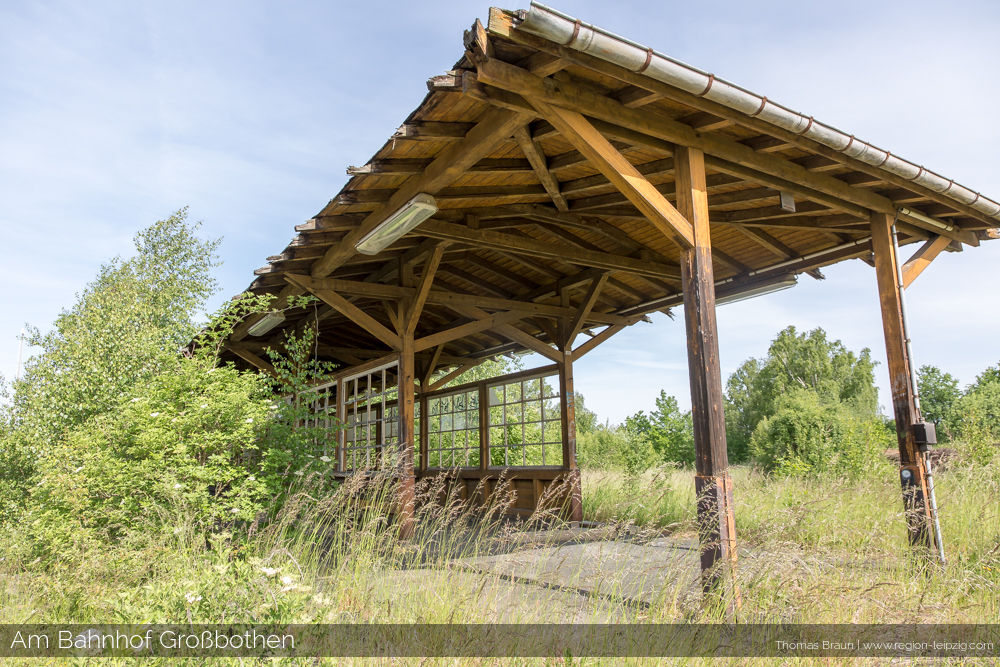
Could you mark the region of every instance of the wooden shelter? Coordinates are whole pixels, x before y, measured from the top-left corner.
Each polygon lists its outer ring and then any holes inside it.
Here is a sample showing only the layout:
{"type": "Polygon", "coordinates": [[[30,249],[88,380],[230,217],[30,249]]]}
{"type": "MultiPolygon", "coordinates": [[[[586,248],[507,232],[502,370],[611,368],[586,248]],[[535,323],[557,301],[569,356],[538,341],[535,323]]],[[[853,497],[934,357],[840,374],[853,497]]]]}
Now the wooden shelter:
{"type": "Polygon", "coordinates": [[[977,245],[1000,227],[1000,205],[942,176],[739,87],[536,3],[523,12],[491,8],[487,26],[477,21],[465,35],[463,55],[451,70],[427,80],[429,94],[365,165],[348,168],[348,183],[257,275],[248,291],[273,294],[286,319],[276,328],[257,315],[240,324],[226,346],[233,359],[267,370],[262,350],[281,341],[282,329],[319,323],[319,355],[343,366],[343,372],[316,392],[316,418],[342,422],[335,461],[340,474],[378,464],[385,447],[397,449],[403,517],[412,514],[414,478],[446,471],[468,494],[483,480],[510,479],[516,493],[515,509],[528,513],[561,480],[574,490],[564,499],[571,519],[582,516],[575,452],[573,362],[649,313],[684,307],[697,457],[696,481],[706,586],[735,566],[732,491],[727,458],[715,312],[717,300],[743,298],[791,285],[799,274],[822,280],[821,267],[855,257],[872,265],[882,310],[911,540],[933,547],[932,512],[905,327],[903,291],[939,253],[977,245]],[[486,359],[523,351],[538,353],[551,365],[504,378],[444,389],[447,382],[486,359]],[[434,214],[393,240],[390,227],[425,204],[434,214]],[[287,298],[312,293],[324,304],[317,309],[287,308],[287,298]],[[896,256],[899,245],[919,244],[906,262],[896,256]]]}

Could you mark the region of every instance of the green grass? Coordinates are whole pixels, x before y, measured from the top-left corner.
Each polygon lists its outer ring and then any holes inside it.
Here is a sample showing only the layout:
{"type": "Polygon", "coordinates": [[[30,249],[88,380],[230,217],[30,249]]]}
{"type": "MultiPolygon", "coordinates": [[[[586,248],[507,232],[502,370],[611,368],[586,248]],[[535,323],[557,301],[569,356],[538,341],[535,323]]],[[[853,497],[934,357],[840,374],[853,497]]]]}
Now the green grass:
{"type": "MultiPolygon", "coordinates": [[[[314,498],[305,488],[277,516],[249,531],[220,530],[209,536],[196,534],[182,521],[164,534],[140,536],[117,546],[81,544],[47,565],[28,557],[23,533],[7,530],[0,545],[0,623],[131,622],[231,622],[492,623],[500,621],[550,622],[571,613],[598,622],[718,622],[726,618],[720,607],[704,603],[685,585],[674,583],[657,592],[648,608],[631,605],[627,587],[608,583],[598,594],[583,596],[508,581],[495,572],[474,575],[465,567],[474,559],[529,546],[545,516],[521,525],[500,520],[498,512],[472,515],[456,502],[423,507],[419,532],[413,540],[400,543],[389,520],[388,487],[354,481],[327,497],[314,498]]],[[[742,622],[858,623],[879,622],[997,622],[1000,611],[1000,469],[955,467],[936,476],[948,564],[941,568],[914,557],[906,542],[899,491],[892,472],[855,480],[775,478],[739,466],[733,470],[740,555],[738,581],[743,600],[742,622]]],[[[585,519],[608,524],[601,536],[625,541],[636,550],[665,535],[678,540],[694,537],[693,472],[668,468],[631,478],[615,472],[586,471],[583,479],[585,519]]],[[[590,563],[573,565],[582,572],[590,563]]]]}

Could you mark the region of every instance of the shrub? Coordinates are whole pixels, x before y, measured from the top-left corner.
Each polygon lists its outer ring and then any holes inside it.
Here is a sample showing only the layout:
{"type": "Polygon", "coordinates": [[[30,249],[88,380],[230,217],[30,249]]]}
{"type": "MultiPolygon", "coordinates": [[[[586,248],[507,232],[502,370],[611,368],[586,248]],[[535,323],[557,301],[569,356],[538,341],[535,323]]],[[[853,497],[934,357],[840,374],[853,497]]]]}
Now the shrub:
{"type": "Polygon", "coordinates": [[[942,441],[950,440],[950,418],[955,403],[961,395],[957,380],[951,374],[943,372],[935,366],[924,365],[920,368],[917,374],[922,416],[928,421],[932,422],[936,425],[938,432],[938,438],[942,441]]]}
{"type": "Polygon", "coordinates": [[[626,419],[626,428],[649,440],[660,462],[688,465],[693,465],[695,458],[692,417],[690,412],[681,412],[675,397],[667,395],[662,389],[655,402],[657,409],[648,414],[640,412],[626,419]]]}
{"type": "Polygon", "coordinates": [[[839,410],[848,411],[863,419],[875,418],[877,409],[877,390],[874,384],[874,363],[867,348],[856,354],[837,340],[829,341],[826,332],[819,328],[807,333],[798,333],[794,327],[787,327],[772,341],[765,359],[748,359],[728,380],[726,391],[727,438],[731,460],[744,461],[751,451],[750,441],[759,423],[766,418],[776,415],[780,404],[789,393],[804,390],[814,392],[824,404],[837,405],[839,410]]]}
{"type": "Polygon", "coordinates": [[[827,472],[836,472],[851,476],[857,476],[884,465],[883,453],[891,443],[891,439],[880,420],[861,418],[846,411],[840,405],[825,403],[815,392],[803,390],[790,393],[779,401],[775,414],[760,421],[753,433],[749,444],[750,452],[765,470],[785,474],[809,474],[827,472]]]}
{"type": "Polygon", "coordinates": [[[155,223],[135,236],[135,254],[128,259],[117,258],[105,265],[79,295],[75,304],[57,317],[51,330],[44,334],[30,327],[29,344],[42,349],[26,361],[23,377],[15,384],[0,442],[0,520],[11,520],[36,481],[36,461],[52,447],[64,445],[65,435],[100,414],[115,408],[123,395],[127,395],[173,363],[179,346],[186,344],[197,331],[194,318],[217,287],[210,273],[217,264],[215,252],[219,241],[203,240],[196,235],[198,225],[188,223],[183,209],[166,219],[155,223]]]}
{"type": "Polygon", "coordinates": [[[649,468],[657,463],[658,458],[649,439],[636,431],[623,426],[615,427],[599,426],[590,431],[577,434],[577,457],[580,468],[612,470],[620,470],[630,474],[636,474],[649,468]]]}
{"type": "Polygon", "coordinates": [[[991,380],[983,382],[979,382],[971,387],[967,393],[956,402],[951,414],[951,427],[960,443],[959,450],[973,462],[982,465],[988,464],[997,454],[1000,449],[997,445],[1000,441],[1000,380],[991,380]]]}

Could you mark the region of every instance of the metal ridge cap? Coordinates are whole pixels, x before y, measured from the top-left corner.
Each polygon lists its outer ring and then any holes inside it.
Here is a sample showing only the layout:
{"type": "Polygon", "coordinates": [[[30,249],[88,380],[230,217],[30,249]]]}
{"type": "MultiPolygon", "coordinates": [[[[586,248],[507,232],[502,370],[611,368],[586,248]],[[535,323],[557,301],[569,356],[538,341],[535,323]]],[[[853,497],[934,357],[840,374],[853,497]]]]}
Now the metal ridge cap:
{"type": "MultiPolygon", "coordinates": [[[[699,97],[705,97],[713,86],[720,85],[750,98],[749,103],[758,107],[755,118],[768,106],[790,116],[796,123],[805,124],[805,130],[796,133],[828,147],[846,156],[908,181],[915,182],[930,191],[952,201],[974,209],[986,216],[1000,222],[1000,203],[940,174],[836,128],[740,86],[629,39],[578,19],[535,0],[531,0],[530,9],[514,11],[515,28],[521,28],[530,33],[556,43],[551,34],[523,25],[531,20],[532,11],[545,13],[573,26],[572,38],[562,45],[618,65],[604,50],[588,51],[577,43],[580,30],[584,28],[622,45],[648,54],[647,64],[654,56],[690,73],[707,79],[707,85],[699,97]],[[830,139],[821,140],[814,135],[819,128],[823,128],[837,139],[841,145],[832,145],[830,139]],[[953,187],[970,195],[967,202],[951,193],[953,187]],[[940,190],[927,184],[934,181],[949,184],[940,190]],[[883,159],[866,161],[860,157],[870,153],[883,159]],[[883,166],[891,159],[897,163],[897,169],[888,169],[883,166]],[[909,178],[903,171],[915,171],[916,175],[909,178]]],[[[725,99],[711,100],[747,115],[745,111],[725,99]]],[[[776,127],[791,131],[766,117],[761,119],[776,127]]],[[[648,76],[644,68],[636,73],[648,76]]],[[[677,87],[676,83],[660,81],[677,87]]],[[[661,79],[649,76],[654,80],[661,79]]]]}

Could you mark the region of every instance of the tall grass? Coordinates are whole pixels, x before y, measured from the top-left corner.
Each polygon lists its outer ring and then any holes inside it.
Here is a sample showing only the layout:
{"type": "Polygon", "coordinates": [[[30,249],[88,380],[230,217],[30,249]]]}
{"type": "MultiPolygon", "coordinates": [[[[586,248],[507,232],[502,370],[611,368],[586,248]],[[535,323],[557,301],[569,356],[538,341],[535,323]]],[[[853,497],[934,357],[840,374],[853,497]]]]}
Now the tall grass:
{"type": "MultiPolygon", "coordinates": [[[[586,472],[583,479],[585,519],[602,525],[569,526],[550,511],[514,523],[503,516],[513,496],[498,493],[487,508],[473,509],[456,496],[443,477],[423,481],[418,490],[418,528],[412,539],[400,541],[393,513],[394,482],[378,475],[352,477],[330,493],[315,493],[322,486],[306,480],[280,511],[249,526],[223,526],[209,535],[198,533],[180,516],[169,530],[114,545],[81,545],[46,567],[27,559],[18,529],[6,530],[0,545],[0,620],[5,623],[127,622],[468,623],[580,621],[599,622],[717,622],[727,619],[722,605],[702,600],[697,587],[696,551],[688,549],[695,535],[693,478],[690,470],[667,469],[634,476],[611,472],[586,472]]],[[[738,580],[743,599],[741,622],[996,622],[1000,613],[1000,472],[995,468],[956,467],[936,475],[948,564],[940,567],[914,555],[906,541],[899,490],[893,475],[855,479],[771,477],[739,466],[733,470],[740,553],[738,580]]]]}

